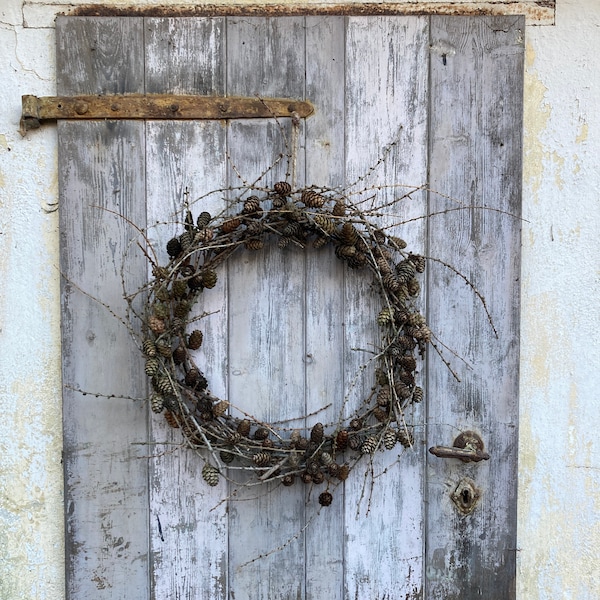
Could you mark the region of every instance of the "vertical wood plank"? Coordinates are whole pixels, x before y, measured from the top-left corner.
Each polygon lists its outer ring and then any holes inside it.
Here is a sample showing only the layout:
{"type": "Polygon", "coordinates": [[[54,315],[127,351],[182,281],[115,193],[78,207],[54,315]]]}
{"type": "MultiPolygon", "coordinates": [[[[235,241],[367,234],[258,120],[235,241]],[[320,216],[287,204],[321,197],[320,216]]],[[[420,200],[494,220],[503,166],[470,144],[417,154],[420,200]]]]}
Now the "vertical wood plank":
{"type": "MultiPolygon", "coordinates": [[[[308,427],[322,421],[330,431],[339,418],[345,392],[343,370],[344,330],[343,324],[344,284],[344,266],[330,247],[318,250],[306,248],[306,282],[304,324],[306,335],[306,350],[305,365],[307,414],[315,413],[308,421],[308,427]]],[[[306,95],[318,109],[306,122],[306,134],[305,181],[307,185],[318,185],[332,188],[342,186],[344,181],[344,125],[345,21],[343,17],[323,19],[318,17],[306,18],[306,95]]],[[[336,489],[330,489],[334,497],[333,504],[318,511],[318,496],[327,486],[318,486],[311,492],[306,516],[310,523],[305,532],[305,570],[307,598],[326,598],[341,600],[344,596],[344,505],[343,484],[336,489]]]]}
{"type": "MultiPolygon", "coordinates": [[[[303,254],[296,251],[283,252],[275,247],[255,252],[245,252],[229,264],[229,341],[230,397],[237,407],[260,419],[273,422],[303,415],[306,410],[304,372],[305,338],[303,324],[305,271],[303,254]]],[[[230,504],[230,593],[235,599],[300,598],[305,596],[303,523],[304,515],[304,498],[298,484],[289,488],[271,485],[241,490],[230,504]]],[[[304,97],[304,22],[303,18],[255,19],[239,19],[229,18],[227,34],[227,93],[231,95],[304,97]]],[[[247,122],[232,122],[229,127],[228,147],[232,158],[231,186],[243,185],[233,170],[233,164],[247,181],[254,181],[276,161],[281,152],[287,152],[281,126],[291,141],[290,120],[278,123],[270,119],[247,122]]],[[[286,160],[275,165],[257,185],[266,187],[286,178],[286,160]]],[[[295,166],[300,174],[304,168],[301,153],[295,166]]]]}
{"type": "Polygon", "coordinates": [[[440,361],[430,360],[428,381],[429,445],[451,445],[459,430],[474,429],[481,434],[491,455],[489,462],[467,465],[455,459],[429,458],[428,523],[427,542],[428,598],[449,600],[488,597],[514,598],[516,539],[516,470],[518,374],[518,339],[521,161],[523,18],[510,17],[477,19],[436,17],[432,19],[431,42],[431,121],[430,158],[431,187],[457,199],[453,202],[431,194],[430,211],[459,208],[430,220],[429,254],[446,261],[468,277],[486,299],[498,336],[496,340],[480,301],[463,280],[439,263],[429,270],[430,301],[428,318],[434,333],[468,363],[449,356],[462,381],[458,383],[440,361]],[[449,497],[464,477],[470,477],[483,494],[472,515],[461,515],[449,497]]]}
{"type": "MultiPolygon", "coordinates": [[[[68,598],[131,598],[131,590],[147,598],[147,463],[142,457],[147,434],[145,402],[135,401],[120,396],[145,397],[142,360],[126,327],[97,300],[109,306],[119,318],[125,318],[121,270],[123,258],[127,254],[127,265],[123,272],[126,290],[137,290],[145,280],[145,258],[127,245],[136,232],[125,220],[145,225],[144,188],[143,123],[109,122],[98,123],[59,122],[59,168],[62,293],[62,308],[64,444],[68,598]],[[80,393],[77,389],[102,394],[115,394],[110,398],[80,393]]],[[[58,94],[143,92],[143,49],[141,19],[57,19],[58,94]]]]}
{"type": "MultiPolygon", "coordinates": [[[[176,449],[168,444],[181,444],[183,439],[179,430],[171,429],[161,416],[151,415],[150,436],[155,457],[150,464],[150,525],[152,598],[209,598],[213,600],[227,597],[227,527],[226,504],[219,501],[227,495],[227,486],[224,479],[214,488],[206,485],[201,474],[204,458],[187,448],[176,449]]],[[[195,218],[204,210],[215,214],[224,208],[220,194],[195,200],[226,185],[225,150],[226,130],[222,123],[205,121],[156,121],[147,123],[147,186],[149,238],[163,264],[167,262],[166,243],[173,235],[181,233],[186,201],[195,218]]],[[[149,93],[178,93],[215,95],[224,94],[224,19],[146,19],[146,88],[149,93]]],[[[217,313],[195,324],[204,332],[204,343],[195,358],[209,379],[212,392],[223,398],[227,397],[225,356],[227,339],[226,278],[221,273],[218,286],[203,296],[193,309],[196,314],[206,311],[217,313]]]]}
{"type": "MultiPolygon", "coordinates": [[[[350,18],[346,34],[346,87],[345,110],[346,132],[346,177],[348,182],[356,181],[382,158],[385,158],[370,175],[347,192],[353,193],[369,187],[362,197],[376,195],[376,204],[386,203],[402,195],[407,190],[394,184],[421,186],[427,179],[426,137],[427,133],[427,56],[428,20],[424,18],[350,18]]],[[[417,406],[405,415],[408,425],[418,425],[413,432],[417,443],[412,450],[380,453],[375,456],[371,466],[366,462],[356,469],[346,483],[345,548],[346,596],[352,598],[420,597],[422,590],[423,558],[423,465],[421,408],[417,406]]],[[[344,319],[346,329],[345,378],[347,384],[370,355],[355,351],[378,342],[375,317],[381,308],[379,298],[374,298],[364,274],[349,272],[346,279],[344,319]]],[[[423,215],[425,207],[423,193],[416,192],[413,197],[394,207],[391,215],[380,220],[388,224],[423,215]]],[[[408,242],[415,253],[424,249],[424,219],[393,231],[408,242]]],[[[368,395],[374,380],[374,367],[366,370],[355,390],[350,406],[357,407],[368,395]]]]}

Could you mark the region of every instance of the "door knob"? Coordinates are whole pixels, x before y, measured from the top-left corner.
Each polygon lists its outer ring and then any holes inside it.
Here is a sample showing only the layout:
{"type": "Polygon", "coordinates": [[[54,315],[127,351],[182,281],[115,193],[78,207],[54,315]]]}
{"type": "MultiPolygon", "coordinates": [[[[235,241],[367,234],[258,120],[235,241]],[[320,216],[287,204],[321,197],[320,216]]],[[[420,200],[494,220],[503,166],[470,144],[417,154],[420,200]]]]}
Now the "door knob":
{"type": "Polygon", "coordinates": [[[434,446],[428,449],[430,453],[440,458],[456,458],[466,462],[478,462],[489,459],[490,455],[484,451],[484,444],[482,438],[476,433],[472,431],[466,431],[457,436],[453,443],[453,447],[439,446],[434,446]]]}

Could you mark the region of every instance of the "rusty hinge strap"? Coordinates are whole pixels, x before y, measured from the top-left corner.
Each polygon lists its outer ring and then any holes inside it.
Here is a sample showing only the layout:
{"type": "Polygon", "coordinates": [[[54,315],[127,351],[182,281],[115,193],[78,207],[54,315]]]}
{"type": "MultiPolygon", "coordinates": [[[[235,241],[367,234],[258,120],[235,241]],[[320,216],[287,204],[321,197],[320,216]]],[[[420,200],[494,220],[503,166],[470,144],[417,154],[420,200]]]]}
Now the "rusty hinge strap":
{"type": "Polygon", "coordinates": [[[94,95],[59,97],[39,97],[28,95],[22,96],[22,114],[21,125],[24,130],[39,128],[41,121],[61,119],[189,119],[231,119],[297,117],[303,118],[311,115],[315,108],[310,102],[291,99],[247,97],[223,97],[163,94],[127,94],[125,95],[94,95]]]}

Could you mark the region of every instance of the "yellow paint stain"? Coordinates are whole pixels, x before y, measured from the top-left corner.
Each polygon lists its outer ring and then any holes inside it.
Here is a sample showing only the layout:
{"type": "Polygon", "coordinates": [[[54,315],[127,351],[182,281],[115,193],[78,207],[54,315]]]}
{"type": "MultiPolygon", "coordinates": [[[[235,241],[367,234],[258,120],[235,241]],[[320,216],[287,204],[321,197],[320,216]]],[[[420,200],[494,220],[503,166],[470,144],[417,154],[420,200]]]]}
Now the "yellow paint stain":
{"type": "Polygon", "coordinates": [[[7,150],[8,148],[8,142],[6,137],[4,134],[0,134],[0,148],[7,150]]]}
{"type": "Polygon", "coordinates": [[[589,128],[588,123],[584,121],[581,124],[580,130],[575,140],[576,144],[580,144],[584,142],[588,139],[589,132],[589,128]]]}
{"type": "Polygon", "coordinates": [[[555,150],[550,155],[552,161],[556,167],[555,176],[554,176],[556,187],[561,190],[564,188],[565,183],[562,177],[562,173],[565,163],[565,159],[559,155],[555,150]]]}
{"type": "MultiPolygon", "coordinates": [[[[12,438],[19,441],[18,446],[13,446],[9,461],[4,462],[6,467],[0,479],[0,505],[3,509],[0,525],[0,541],[3,557],[9,557],[8,567],[2,570],[3,575],[0,579],[0,598],[32,598],[30,587],[35,566],[32,562],[33,556],[41,556],[54,563],[61,554],[63,535],[63,500],[61,454],[62,448],[62,434],[59,367],[49,352],[46,356],[40,356],[35,374],[15,379],[7,390],[10,401],[7,405],[3,417],[11,423],[12,438]],[[29,573],[29,577],[23,577],[23,568],[29,573]],[[32,535],[35,535],[35,547],[32,547],[32,535]],[[10,565],[22,565],[15,568],[10,565]]],[[[6,455],[5,440],[0,440],[0,450],[6,455]]]]}
{"type": "Polygon", "coordinates": [[[530,332],[535,341],[529,348],[527,375],[529,375],[528,385],[538,389],[544,389],[549,378],[551,367],[549,363],[550,359],[554,354],[557,342],[552,325],[557,317],[556,300],[552,293],[548,292],[529,297],[524,301],[523,312],[531,317],[524,326],[524,333],[530,332]]]}
{"type": "Polygon", "coordinates": [[[574,228],[566,229],[558,228],[555,233],[557,240],[562,244],[572,244],[576,242],[581,236],[581,225],[577,224],[574,228]]]}
{"type": "Polygon", "coordinates": [[[524,164],[523,173],[524,181],[530,190],[533,202],[537,204],[539,200],[537,196],[543,180],[544,170],[544,160],[549,154],[542,141],[542,135],[548,124],[551,114],[551,108],[545,99],[548,89],[543,83],[534,68],[535,58],[535,52],[533,46],[528,42],[525,52],[524,101],[524,164]]]}

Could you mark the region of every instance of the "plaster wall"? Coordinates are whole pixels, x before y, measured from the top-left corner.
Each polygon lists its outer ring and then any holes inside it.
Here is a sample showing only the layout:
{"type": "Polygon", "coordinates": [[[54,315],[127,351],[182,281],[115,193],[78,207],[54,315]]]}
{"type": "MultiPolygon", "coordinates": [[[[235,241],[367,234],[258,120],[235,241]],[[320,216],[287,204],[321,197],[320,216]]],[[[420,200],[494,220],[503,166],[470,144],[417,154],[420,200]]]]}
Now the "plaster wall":
{"type": "MultiPolygon", "coordinates": [[[[597,402],[600,385],[600,289],[600,72],[596,69],[600,47],[600,3],[596,0],[557,0],[556,26],[526,26],[524,216],[523,241],[519,505],[518,600],[597,599],[600,595],[600,413],[597,402]]],[[[53,16],[79,3],[12,0],[0,1],[0,311],[0,600],[33,599],[60,600],[64,593],[61,408],[56,134],[51,125],[21,138],[18,132],[21,94],[54,95],[55,89],[53,16]]],[[[145,0],[136,0],[135,5],[151,4],[145,0]]]]}

